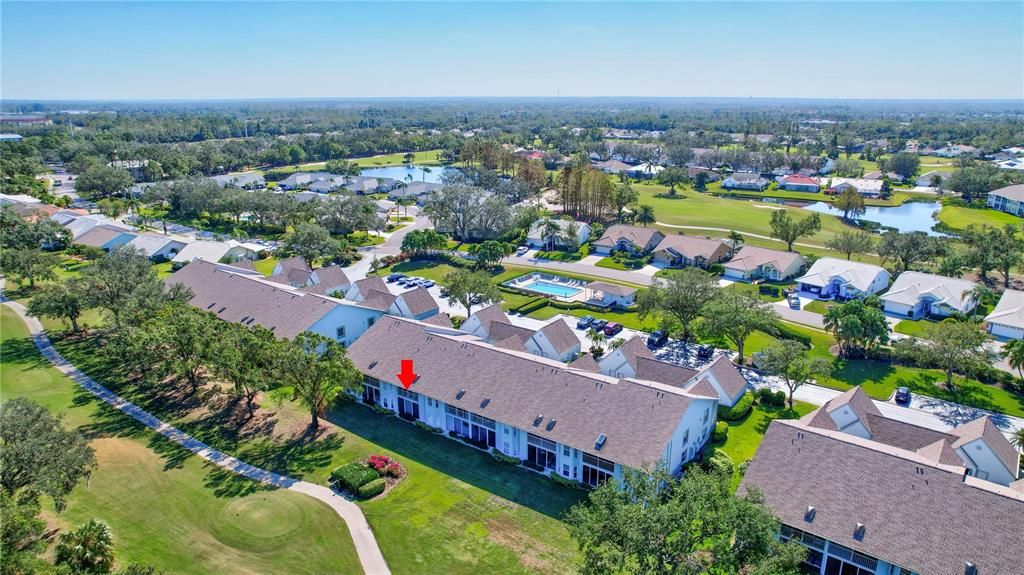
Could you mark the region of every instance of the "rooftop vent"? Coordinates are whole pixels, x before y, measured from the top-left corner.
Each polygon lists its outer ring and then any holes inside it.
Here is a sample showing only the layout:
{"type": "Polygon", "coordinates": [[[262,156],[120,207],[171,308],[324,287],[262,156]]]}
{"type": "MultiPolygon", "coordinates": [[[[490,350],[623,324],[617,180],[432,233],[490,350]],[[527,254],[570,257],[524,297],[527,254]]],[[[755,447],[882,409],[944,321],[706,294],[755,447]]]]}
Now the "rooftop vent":
{"type": "Polygon", "coordinates": [[[215,313],[219,314],[225,311],[226,310],[226,306],[222,307],[215,313]]]}
{"type": "Polygon", "coordinates": [[[490,398],[486,398],[481,402],[480,406],[481,408],[485,408],[490,402],[491,401],[490,398]]]}
{"type": "Polygon", "coordinates": [[[533,422],[533,426],[535,427],[539,426],[539,425],[543,419],[543,415],[537,415],[533,422]]]}
{"type": "Polygon", "coordinates": [[[462,398],[464,395],[466,391],[465,389],[460,389],[458,393],[457,391],[456,398],[457,400],[462,398]]]}
{"type": "Polygon", "coordinates": [[[213,302],[207,306],[206,309],[212,309],[216,304],[216,302],[213,302]]]}
{"type": "Polygon", "coordinates": [[[969,562],[965,562],[964,571],[964,575],[976,575],[977,571],[976,567],[973,563],[969,562]]]}
{"type": "Polygon", "coordinates": [[[857,523],[853,536],[856,540],[860,541],[863,540],[864,535],[866,527],[863,523],[857,523]]]}
{"type": "Polygon", "coordinates": [[[807,506],[804,517],[805,522],[813,522],[816,512],[815,507],[811,506],[807,506]]]}
{"type": "Polygon", "coordinates": [[[552,419],[547,423],[546,427],[546,431],[550,432],[555,426],[557,422],[557,420],[556,419],[552,419]]]}
{"type": "Polygon", "coordinates": [[[597,438],[595,442],[595,449],[599,451],[602,449],[606,442],[607,438],[605,434],[601,433],[597,438]]]}
{"type": "Polygon", "coordinates": [[[379,363],[377,362],[379,361],[375,360],[368,365],[368,369],[372,369],[379,363]]]}

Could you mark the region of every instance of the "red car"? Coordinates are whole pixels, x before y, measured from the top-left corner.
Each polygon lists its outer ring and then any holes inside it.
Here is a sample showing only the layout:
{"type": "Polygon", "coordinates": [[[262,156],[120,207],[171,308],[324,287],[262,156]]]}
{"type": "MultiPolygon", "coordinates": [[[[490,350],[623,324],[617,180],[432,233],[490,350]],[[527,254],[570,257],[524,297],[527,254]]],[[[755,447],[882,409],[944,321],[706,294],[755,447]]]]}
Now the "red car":
{"type": "Polygon", "coordinates": [[[621,323],[610,322],[605,326],[603,331],[605,335],[609,337],[613,336],[622,331],[623,327],[621,323]]]}

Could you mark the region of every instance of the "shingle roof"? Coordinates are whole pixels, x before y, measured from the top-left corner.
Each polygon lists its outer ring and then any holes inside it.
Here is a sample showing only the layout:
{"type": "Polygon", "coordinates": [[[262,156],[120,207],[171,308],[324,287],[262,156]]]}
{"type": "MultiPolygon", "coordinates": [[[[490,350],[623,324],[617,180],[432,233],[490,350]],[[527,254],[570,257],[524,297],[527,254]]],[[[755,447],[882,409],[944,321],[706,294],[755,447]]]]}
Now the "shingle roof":
{"type": "Polygon", "coordinates": [[[773,420],[739,487],[740,494],[756,487],[783,523],[922,574],[963,574],[966,560],[976,565],[979,573],[1019,573],[1022,542],[1017,526],[1024,515],[1024,494],[972,477],[964,477],[962,468],[936,463],[915,452],[890,447],[843,433],[812,428],[798,421],[773,420]],[[853,537],[857,522],[866,526],[861,540],[853,537]],[[813,506],[816,511],[812,521],[805,521],[806,507],[813,506]]]}
{"type": "Polygon", "coordinates": [[[747,382],[728,356],[722,355],[714,361],[705,369],[708,370],[730,398],[735,397],[747,387],[747,382]]]}
{"type": "Polygon", "coordinates": [[[490,333],[490,327],[493,322],[509,323],[508,318],[502,309],[500,303],[497,303],[480,309],[473,313],[470,317],[475,317],[479,321],[481,326],[485,333],[490,333]]]}
{"type": "Polygon", "coordinates": [[[388,311],[397,299],[397,296],[387,291],[382,291],[374,289],[370,289],[363,295],[363,299],[360,303],[367,307],[381,311],[388,311]]]}
{"type": "Polygon", "coordinates": [[[349,356],[360,371],[384,381],[394,381],[403,359],[412,359],[419,377],[410,390],[563,444],[627,465],[636,467],[657,462],[693,399],[683,391],[651,382],[624,380],[568,368],[560,362],[489,345],[472,336],[406,319],[393,317],[379,320],[350,347],[349,356]],[[595,448],[596,439],[603,433],[607,438],[601,450],[595,448]],[[455,398],[464,389],[461,399],[455,398]]]}
{"type": "Polygon", "coordinates": [[[748,245],[744,245],[730,260],[722,265],[726,268],[747,271],[753,270],[765,264],[770,263],[780,270],[787,270],[795,260],[802,257],[799,253],[775,250],[748,245]]]}
{"type": "Polygon", "coordinates": [[[546,325],[538,331],[543,334],[554,347],[556,352],[560,354],[564,354],[576,347],[581,345],[574,332],[564,320],[560,318],[556,318],[555,320],[546,325]]]}
{"type": "Polygon", "coordinates": [[[337,286],[350,286],[351,282],[342,268],[336,264],[315,269],[314,271],[320,284],[333,288],[337,286]]]}
{"type": "Polygon", "coordinates": [[[587,289],[598,291],[606,294],[610,294],[618,296],[627,296],[637,292],[637,289],[617,284],[596,281],[583,286],[587,289]]]}
{"type": "Polygon", "coordinates": [[[641,248],[646,247],[656,235],[663,235],[657,229],[617,224],[609,227],[601,237],[596,242],[592,242],[592,245],[605,246],[614,246],[621,240],[625,240],[641,248]]]}
{"type": "Polygon", "coordinates": [[[1007,289],[1003,294],[995,308],[989,315],[985,317],[985,321],[991,323],[1024,329],[1024,292],[1016,290],[1007,289]]]}
{"type": "Polygon", "coordinates": [[[195,307],[212,312],[225,321],[238,322],[247,325],[255,323],[272,330],[277,337],[290,338],[306,330],[340,304],[335,301],[311,294],[305,294],[269,283],[243,271],[232,272],[230,267],[198,259],[188,264],[164,280],[169,285],[180,284],[191,289],[193,296],[189,303],[195,307]]]}
{"type": "Polygon", "coordinates": [[[422,321],[429,324],[442,327],[451,328],[453,327],[450,317],[445,313],[439,313],[422,320],[422,321]]]}
{"type": "Polygon", "coordinates": [[[1019,468],[1020,453],[1014,448],[1000,431],[989,416],[984,416],[952,429],[949,433],[959,438],[952,444],[952,448],[960,448],[976,439],[982,439],[996,455],[1000,461],[1015,478],[1019,468]]]}
{"type": "Polygon", "coordinates": [[[130,233],[125,230],[105,225],[97,225],[74,240],[74,243],[94,247],[102,247],[123,234],[130,233]]]}
{"type": "Polygon", "coordinates": [[[287,272],[296,269],[308,272],[312,271],[308,264],[306,263],[305,259],[300,256],[295,256],[278,261],[275,267],[280,266],[283,272],[287,272]]]}
{"type": "Polygon", "coordinates": [[[367,277],[356,281],[353,285],[364,298],[366,297],[369,292],[374,290],[388,293],[389,291],[386,282],[378,276],[369,276],[367,277]]]}
{"type": "Polygon", "coordinates": [[[716,261],[729,252],[729,246],[721,240],[703,238],[694,236],[677,235],[666,235],[653,251],[656,253],[667,250],[671,250],[690,259],[702,257],[710,261],[716,261]]]}
{"type": "Polygon", "coordinates": [[[829,257],[821,257],[808,270],[805,275],[795,280],[796,282],[815,286],[823,287],[830,284],[834,278],[840,278],[845,285],[851,286],[862,292],[868,291],[880,273],[888,279],[889,273],[881,266],[829,257]]]}
{"type": "Polygon", "coordinates": [[[401,298],[414,316],[438,309],[438,304],[426,288],[419,287],[403,293],[397,297],[401,298]]]}
{"type": "Polygon", "coordinates": [[[706,377],[699,379],[697,384],[687,389],[688,392],[692,394],[717,400],[719,399],[719,395],[717,391],[706,377]]]}
{"type": "Polygon", "coordinates": [[[151,257],[170,243],[174,243],[184,247],[185,243],[165,236],[159,236],[143,235],[139,234],[126,244],[141,251],[147,256],[151,257]]]}
{"type": "Polygon", "coordinates": [[[1024,201],[1024,184],[1017,184],[1008,186],[994,190],[989,192],[989,195],[993,195],[1003,197],[1010,200],[1019,201],[1017,202],[1024,201]]]}
{"type": "Polygon", "coordinates": [[[595,358],[590,353],[583,353],[568,365],[573,368],[599,373],[601,371],[600,366],[595,358]]]}
{"type": "Polygon", "coordinates": [[[731,179],[737,182],[755,182],[763,179],[759,174],[755,173],[743,172],[737,172],[729,175],[727,179],[731,179]]]}
{"type": "Polygon", "coordinates": [[[976,285],[972,282],[965,280],[913,271],[907,271],[900,274],[887,292],[879,297],[883,301],[889,301],[906,305],[916,305],[922,295],[930,295],[940,303],[947,305],[962,312],[969,311],[968,304],[974,301],[970,293],[976,285]]]}
{"type": "Polygon", "coordinates": [[[507,322],[497,321],[492,321],[489,326],[487,339],[495,342],[505,340],[512,337],[517,338],[524,343],[532,337],[534,332],[530,329],[512,324],[507,322]]]}
{"type": "MultiPolygon", "coordinates": [[[[636,372],[636,377],[642,379],[653,381],[681,388],[697,374],[696,370],[644,356],[636,356],[632,364],[636,372]]],[[[717,392],[714,397],[718,397],[717,392]]],[[[641,338],[633,338],[638,340],[641,338]]]]}

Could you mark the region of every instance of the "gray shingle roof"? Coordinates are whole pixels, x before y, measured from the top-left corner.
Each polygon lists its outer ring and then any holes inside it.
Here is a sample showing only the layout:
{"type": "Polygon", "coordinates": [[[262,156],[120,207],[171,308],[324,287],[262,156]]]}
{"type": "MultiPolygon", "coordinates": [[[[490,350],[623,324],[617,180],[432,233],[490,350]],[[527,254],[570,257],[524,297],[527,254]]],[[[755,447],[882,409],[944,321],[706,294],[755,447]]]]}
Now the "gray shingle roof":
{"type": "Polygon", "coordinates": [[[617,224],[610,226],[600,238],[591,244],[599,246],[613,246],[623,239],[633,244],[642,250],[653,241],[660,241],[663,236],[661,232],[656,229],[617,224]]]}
{"type": "Polygon", "coordinates": [[[365,278],[358,280],[353,284],[362,296],[366,297],[369,292],[374,290],[388,293],[389,291],[386,282],[378,276],[369,276],[365,278]]]}
{"type": "Polygon", "coordinates": [[[716,359],[707,369],[719,383],[730,398],[734,397],[747,387],[747,382],[728,356],[723,355],[716,359]]]}
{"type": "Polygon", "coordinates": [[[773,420],[739,488],[740,494],[757,487],[764,495],[766,502],[784,523],[921,574],[963,574],[966,560],[976,565],[979,573],[1021,573],[1020,557],[1024,547],[1018,524],[1024,515],[1024,494],[972,477],[963,478],[962,468],[933,462],[918,453],[894,448],[839,432],[812,428],[797,421],[773,420]],[[853,537],[857,522],[866,526],[862,540],[853,537]],[[807,505],[817,510],[811,523],[804,519],[807,505]]]}
{"type": "Polygon", "coordinates": [[[102,247],[128,231],[104,225],[98,225],[78,237],[73,243],[94,247],[102,247]]]}
{"type": "Polygon", "coordinates": [[[539,330],[548,340],[554,347],[557,353],[564,354],[576,347],[580,345],[580,341],[576,336],[574,332],[565,321],[560,318],[557,318],[539,330]]]}
{"type": "Polygon", "coordinates": [[[702,257],[710,261],[716,261],[727,254],[729,250],[728,244],[721,240],[674,234],[676,235],[666,235],[654,249],[655,253],[667,250],[671,250],[690,259],[702,257]]]}
{"type": "Polygon", "coordinates": [[[523,353],[500,349],[482,342],[476,337],[402,318],[387,317],[378,321],[349,348],[349,355],[357,368],[370,376],[390,382],[395,381],[403,359],[412,359],[419,377],[410,390],[563,444],[630,466],[640,466],[658,461],[693,398],[681,391],[651,382],[624,380],[568,368],[560,362],[523,353]],[[603,433],[608,438],[601,450],[595,450],[595,441],[603,433]],[[455,399],[460,390],[466,390],[460,399],[455,399]],[[549,431],[547,424],[557,422],[549,431]],[[533,422],[542,415],[539,425],[533,422]]]}
{"type": "Polygon", "coordinates": [[[433,310],[437,310],[439,306],[432,296],[426,288],[419,287],[403,293],[397,296],[402,299],[413,315],[419,315],[433,310]]]}
{"type": "Polygon", "coordinates": [[[363,295],[364,298],[361,304],[367,307],[381,311],[388,311],[397,299],[399,297],[387,291],[382,291],[375,289],[371,289],[363,295]]]}

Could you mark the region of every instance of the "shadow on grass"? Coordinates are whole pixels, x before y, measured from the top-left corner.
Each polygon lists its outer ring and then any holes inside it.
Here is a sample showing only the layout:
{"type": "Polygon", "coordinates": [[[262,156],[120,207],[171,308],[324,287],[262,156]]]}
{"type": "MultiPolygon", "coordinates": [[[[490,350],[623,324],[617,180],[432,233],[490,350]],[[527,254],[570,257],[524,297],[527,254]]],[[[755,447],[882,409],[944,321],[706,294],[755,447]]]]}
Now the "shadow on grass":
{"type": "Polygon", "coordinates": [[[0,345],[0,356],[5,364],[15,364],[27,371],[32,369],[45,368],[50,366],[49,362],[44,359],[36,347],[34,342],[31,337],[21,337],[19,338],[5,338],[0,345]]]}
{"type": "Polygon", "coordinates": [[[346,401],[327,413],[327,419],[347,431],[394,453],[401,457],[548,516],[560,519],[569,508],[587,496],[585,492],[561,487],[551,480],[522,468],[498,462],[490,455],[441,435],[426,431],[395,417],[383,416],[363,406],[346,401]]]}

